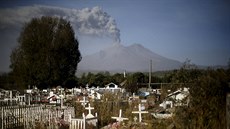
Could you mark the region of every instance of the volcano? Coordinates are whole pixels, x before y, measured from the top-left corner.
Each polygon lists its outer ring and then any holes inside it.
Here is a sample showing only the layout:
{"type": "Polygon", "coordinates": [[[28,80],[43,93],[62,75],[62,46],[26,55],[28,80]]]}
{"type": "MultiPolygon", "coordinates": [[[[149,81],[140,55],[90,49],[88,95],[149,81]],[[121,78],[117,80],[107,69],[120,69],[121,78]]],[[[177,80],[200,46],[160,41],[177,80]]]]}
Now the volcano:
{"type": "Polygon", "coordinates": [[[125,70],[131,72],[148,72],[149,70],[150,60],[152,60],[152,67],[153,71],[159,71],[177,69],[181,67],[182,63],[178,61],[170,59],[167,58],[155,53],[139,44],[133,44],[129,46],[123,46],[122,44],[116,43],[110,47],[93,54],[89,55],[83,57],[81,62],[79,63],[78,68],[79,71],[104,71],[117,72],[121,72],[125,70]]]}

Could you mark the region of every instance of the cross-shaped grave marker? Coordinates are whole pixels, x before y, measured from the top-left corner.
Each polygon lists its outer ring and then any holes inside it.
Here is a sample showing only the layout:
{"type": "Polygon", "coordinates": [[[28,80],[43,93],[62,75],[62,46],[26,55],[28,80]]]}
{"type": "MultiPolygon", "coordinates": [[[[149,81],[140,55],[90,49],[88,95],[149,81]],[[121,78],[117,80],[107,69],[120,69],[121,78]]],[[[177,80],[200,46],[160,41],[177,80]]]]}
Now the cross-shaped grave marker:
{"type": "Polygon", "coordinates": [[[85,107],[85,105],[90,101],[86,100],[85,96],[84,95],[83,100],[80,101],[83,106],[85,107]]]}
{"type": "Polygon", "coordinates": [[[116,119],[116,121],[121,122],[125,120],[128,120],[128,118],[125,118],[121,117],[122,113],[122,112],[121,108],[119,112],[119,117],[111,117],[112,119],[116,119]]]}
{"type": "Polygon", "coordinates": [[[147,113],[149,112],[147,111],[142,111],[141,108],[141,104],[139,104],[139,111],[132,111],[132,113],[139,114],[139,122],[142,122],[142,115],[140,114],[147,113]]]}
{"type": "Polygon", "coordinates": [[[85,117],[88,118],[93,118],[94,117],[91,112],[92,109],[93,111],[94,107],[91,107],[89,103],[89,106],[84,109],[88,110],[89,114],[85,117]]]}
{"type": "Polygon", "coordinates": [[[134,122],[136,123],[137,119],[136,115],[134,118],[134,122]]]}

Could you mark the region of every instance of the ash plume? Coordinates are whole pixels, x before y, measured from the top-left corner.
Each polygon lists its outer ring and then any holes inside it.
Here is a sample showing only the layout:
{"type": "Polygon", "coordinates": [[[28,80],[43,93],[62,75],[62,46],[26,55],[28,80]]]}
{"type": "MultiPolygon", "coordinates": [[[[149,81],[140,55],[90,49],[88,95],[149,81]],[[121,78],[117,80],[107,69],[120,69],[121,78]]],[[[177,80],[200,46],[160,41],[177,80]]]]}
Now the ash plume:
{"type": "Polygon", "coordinates": [[[19,28],[23,26],[25,22],[29,22],[29,20],[35,17],[48,16],[54,16],[61,17],[69,21],[73,27],[73,28],[77,34],[85,35],[89,35],[101,37],[106,36],[112,38],[115,42],[120,43],[120,31],[116,25],[116,21],[99,7],[88,8],[78,9],[72,9],[64,8],[49,6],[37,5],[33,5],[35,6],[24,6],[15,8],[1,9],[0,12],[0,30],[8,29],[14,27],[19,27],[19,28]]]}

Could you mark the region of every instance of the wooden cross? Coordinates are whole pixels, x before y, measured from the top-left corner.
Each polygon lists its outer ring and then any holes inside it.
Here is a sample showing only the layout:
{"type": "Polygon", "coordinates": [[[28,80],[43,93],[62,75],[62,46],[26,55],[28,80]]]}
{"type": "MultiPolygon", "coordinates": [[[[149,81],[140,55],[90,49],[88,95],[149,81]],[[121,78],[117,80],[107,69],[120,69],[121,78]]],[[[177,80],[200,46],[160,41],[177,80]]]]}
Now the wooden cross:
{"type": "Polygon", "coordinates": [[[141,104],[139,104],[139,111],[132,111],[132,113],[139,114],[139,122],[142,122],[142,115],[140,114],[144,113],[148,113],[148,111],[141,111],[141,104]]]}
{"type": "Polygon", "coordinates": [[[128,120],[128,118],[125,118],[121,117],[122,113],[122,112],[121,108],[119,112],[119,117],[112,117],[112,119],[116,119],[116,121],[120,122],[124,120],[128,120]]]}

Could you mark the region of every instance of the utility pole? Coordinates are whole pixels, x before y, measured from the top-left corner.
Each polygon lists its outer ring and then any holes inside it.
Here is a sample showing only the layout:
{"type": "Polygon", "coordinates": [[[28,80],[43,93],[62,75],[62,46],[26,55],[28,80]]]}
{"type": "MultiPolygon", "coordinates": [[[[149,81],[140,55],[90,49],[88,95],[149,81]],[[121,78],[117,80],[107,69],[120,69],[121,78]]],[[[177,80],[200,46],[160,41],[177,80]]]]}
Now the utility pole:
{"type": "Polygon", "coordinates": [[[152,70],[152,60],[150,60],[150,64],[149,75],[149,83],[148,88],[151,89],[151,78],[152,74],[151,76],[152,70]]]}

